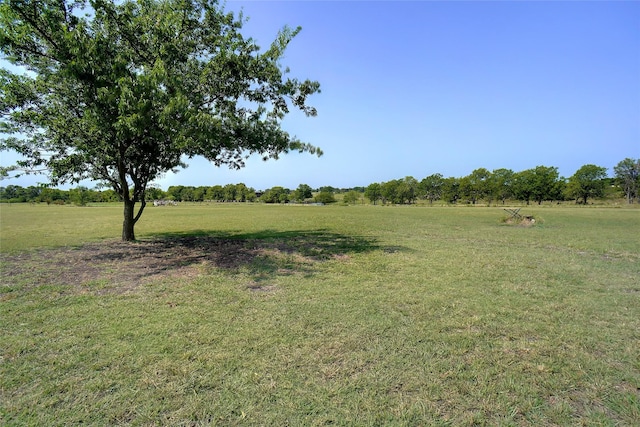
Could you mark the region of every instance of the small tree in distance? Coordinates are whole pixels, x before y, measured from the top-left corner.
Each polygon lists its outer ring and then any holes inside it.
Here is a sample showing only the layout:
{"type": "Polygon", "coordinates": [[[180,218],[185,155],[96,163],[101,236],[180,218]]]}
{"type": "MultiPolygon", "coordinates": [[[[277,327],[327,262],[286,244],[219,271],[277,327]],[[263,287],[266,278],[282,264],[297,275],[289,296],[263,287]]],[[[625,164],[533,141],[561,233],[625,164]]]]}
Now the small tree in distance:
{"type": "Polygon", "coordinates": [[[364,195],[376,206],[376,202],[382,198],[381,187],[379,183],[372,183],[366,187],[364,195]]]}
{"type": "Polygon", "coordinates": [[[268,190],[262,195],[260,199],[265,203],[288,203],[290,198],[290,190],[280,186],[276,186],[268,190]]]}
{"type": "Polygon", "coordinates": [[[325,190],[320,192],[314,196],[314,200],[317,204],[318,203],[328,204],[336,202],[335,196],[332,192],[325,190]]]}
{"type": "Polygon", "coordinates": [[[583,166],[575,172],[575,174],[569,178],[566,190],[569,196],[581,201],[583,204],[587,204],[587,199],[600,197],[604,196],[605,184],[604,180],[607,176],[607,168],[597,166],[595,165],[589,164],[583,166]]]}
{"type": "Polygon", "coordinates": [[[356,204],[360,199],[361,193],[357,191],[353,190],[350,190],[343,195],[343,202],[347,204],[356,204]]]}
{"type": "Polygon", "coordinates": [[[90,199],[90,190],[83,186],[78,186],[78,187],[69,191],[70,196],[70,200],[78,206],[86,206],[90,199]]]}
{"type": "Polygon", "coordinates": [[[513,184],[514,196],[518,199],[524,201],[529,205],[531,200],[536,201],[539,205],[546,200],[557,200],[561,198],[563,179],[559,176],[557,167],[538,166],[532,169],[528,169],[514,174],[512,182],[513,184]]]}
{"type": "Polygon", "coordinates": [[[510,169],[501,168],[493,171],[491,175],[490,190],[495,198],[501,201],[504,206],[506,200],[513,195],[513,184],[514,172],[510,169]]]}
{"type": "Polygon", "coordinates": [[[640,159],[625,158],[625,159],[618,163],[614,168],[615,175],[621,186],[628,203],[632,204],[635,197],[640,198],[640,159]]]}
{"type": "Polygon", "coordinates": [[[309,185],[305,184],[300,184],[297,189],[292,192],[291,197],[294,200],[301,203],[308,199],[312,198],[313,196],[312,188],[309,185]]]}
{"type": "Polygon", "coordinates": [[[443,194],[445,181],[442,175],[438,173],[429,176],[425,178],[420,182],[419,187],[420,194],[428,200],[431,206],[434,201],[440,200],[443,194]]]}

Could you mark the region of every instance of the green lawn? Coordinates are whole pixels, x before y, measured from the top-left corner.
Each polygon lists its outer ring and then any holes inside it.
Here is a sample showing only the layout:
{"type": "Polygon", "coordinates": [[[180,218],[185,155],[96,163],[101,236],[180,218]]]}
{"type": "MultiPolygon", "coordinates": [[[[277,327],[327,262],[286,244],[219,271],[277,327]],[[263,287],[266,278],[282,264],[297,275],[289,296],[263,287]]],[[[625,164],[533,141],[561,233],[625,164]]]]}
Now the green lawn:
{"type": "Polygon", "coordinates": [[[123,212],[119,205],[91,207],[0,205],[1,271],[0,304],[0,425],[292,425],[508,425],[519,426],[572,425],[640,425],[640,209],[530,206],[521,211],[539,219],[533,228],[504,225],[502,208],[339,206],[282,206],[231,204],[147,208],[135,231],[141,242],[124,246],[118,242],[123,212]]]}

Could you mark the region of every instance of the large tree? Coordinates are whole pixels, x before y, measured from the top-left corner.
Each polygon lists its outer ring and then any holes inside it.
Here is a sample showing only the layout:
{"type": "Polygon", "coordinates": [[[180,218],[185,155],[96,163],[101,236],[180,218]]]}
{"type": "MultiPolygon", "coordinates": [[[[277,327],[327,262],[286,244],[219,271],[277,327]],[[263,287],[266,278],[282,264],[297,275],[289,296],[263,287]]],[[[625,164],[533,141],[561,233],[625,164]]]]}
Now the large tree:
{"type": "Polygon", "coordinates": [[[185,165],[184,159],[202,155],[217,166],[241,168],[249,155],[256,153],[266,160],[292,150],[321,154],[318,148],[300,141],[280,128],[281,121],[293,106],[314,117],[316,110],[307,104],[307,97],[319,91],[319,82],[286,77],[289,70],[280,65],[285,48],[301,29],[284,27],[268,50],[262,51],[253,40],[242,35],[243,18],[226,12],[213,0],[6,0],[0,3],[0,52],[13,64],[27,70],[23,73],[0,70],[0,99],[1,131],[6,137],[0,139],[0,148],[15,150],[25,158],[16,167],[28,171],[45,171],[53,184],[91,179],[110,185],[124,201],[123,240],[135,240],[134,227],[145,207],[145,193],[150,182],[185,165]]]}

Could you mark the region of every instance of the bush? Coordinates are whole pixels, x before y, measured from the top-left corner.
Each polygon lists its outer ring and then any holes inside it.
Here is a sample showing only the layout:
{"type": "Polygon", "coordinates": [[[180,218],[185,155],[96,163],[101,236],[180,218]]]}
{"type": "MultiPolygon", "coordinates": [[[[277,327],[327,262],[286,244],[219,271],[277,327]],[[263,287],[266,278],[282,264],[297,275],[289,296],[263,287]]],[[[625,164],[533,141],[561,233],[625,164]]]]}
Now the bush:
{"type": "Polygon", "coordinates": [[[318,203],[322,203],[327,204],[336,202],[336,200],[332,192],[326,191],[322,191],[314,197],[314,201],[318,203]]]}

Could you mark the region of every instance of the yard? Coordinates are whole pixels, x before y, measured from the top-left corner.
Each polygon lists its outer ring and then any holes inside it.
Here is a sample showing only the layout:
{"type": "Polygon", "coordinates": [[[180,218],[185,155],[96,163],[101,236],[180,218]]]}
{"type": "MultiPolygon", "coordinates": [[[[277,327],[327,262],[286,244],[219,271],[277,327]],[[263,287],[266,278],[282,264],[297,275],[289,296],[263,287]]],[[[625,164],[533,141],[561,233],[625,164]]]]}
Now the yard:
{"type": "Polygon", "coordinates": [[[120,205],[88,206],[0,205],[0,336],[0,425],[400,425],[640,425],[640,209],[532,206],[520,211],[538,219],[528,228],[500,222],[506,214],[500,207],[276,206],[238,203],[148,207],[135,231],[140,241],[129,245],[119,241],[123,213],[120,205]]]}

